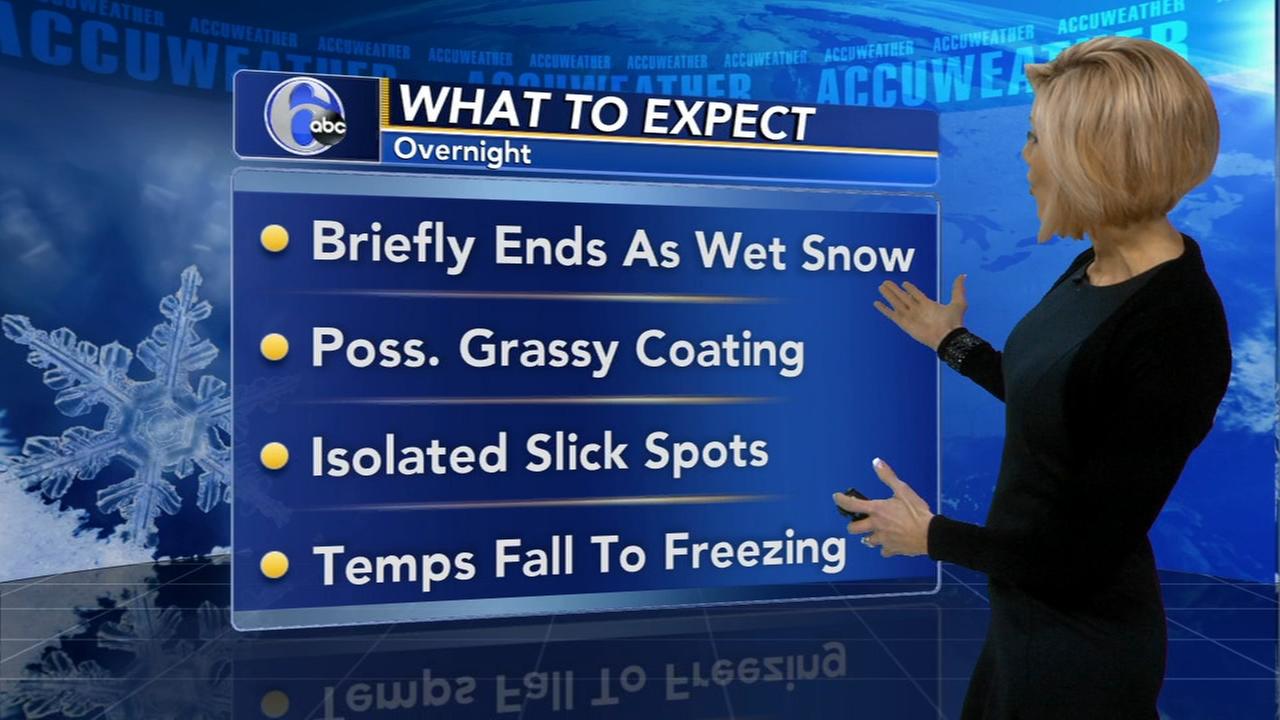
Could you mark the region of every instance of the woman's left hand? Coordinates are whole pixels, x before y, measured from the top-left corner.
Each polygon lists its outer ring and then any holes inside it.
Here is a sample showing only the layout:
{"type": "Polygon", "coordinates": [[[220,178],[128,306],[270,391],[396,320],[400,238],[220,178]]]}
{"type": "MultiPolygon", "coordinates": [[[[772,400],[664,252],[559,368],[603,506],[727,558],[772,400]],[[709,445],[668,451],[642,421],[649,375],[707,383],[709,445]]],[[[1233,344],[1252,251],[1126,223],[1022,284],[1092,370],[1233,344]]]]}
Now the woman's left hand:
{"type": "Polygon", "coordinates": [[[877,475],[893,492],[893,497],[882,500],[861,500],[838,492],[833,495],[835,503],[847,511],[868,514],[868,518],[848,523],[848,530],[851,534],[872,533],[862,541],[870,547],[880,546],[882,556],[905,555],[911,556],[926,554],[929,522],[934,515],[926,502],[883,461],[877,458],[872,463],[877,475]]]}

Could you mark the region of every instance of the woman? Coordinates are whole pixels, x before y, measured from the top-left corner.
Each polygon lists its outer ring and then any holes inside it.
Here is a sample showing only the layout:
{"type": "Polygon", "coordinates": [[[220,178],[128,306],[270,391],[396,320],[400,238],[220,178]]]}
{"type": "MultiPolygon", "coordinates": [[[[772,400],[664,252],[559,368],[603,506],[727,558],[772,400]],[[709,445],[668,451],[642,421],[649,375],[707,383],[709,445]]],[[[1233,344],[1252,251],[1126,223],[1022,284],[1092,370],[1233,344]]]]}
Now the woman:
{"type": "Polygon", "coordinates": [[[963,274],[955,280],[949,305],[936,304],[911,284],[883,283],[875,307],[955,369],[1006,403],[1006,434],[1000,470],[985,525],[975,525],[934,513],[883,461],[874,461],[876,473],[894,491],[891,499],[863,501],[836,494],[841,507],[870,515],[848,527],[885,556],[923,554],[988,574],[991,624],[964,701],[963,718],[1155,718],[1166,658],[1166,620],[1148,532],[1190,455],[1209,431],[1231,374],[1231,352],[1222,304],[1205,268],[1197,242],[1172,227],[1166,215],[1186,193],[1210,175],[1220,138],[1216,112],[1206,83],[1185,60],[1152,41],[1106,36],[1070,47],[1051,62],[1026,67],[1035,95],[1024,156],[1040,222],[1039,241],[1056,234],[1092,241],[1012,331],[1002,353],[962,326],[966,304],[963,274]]]}

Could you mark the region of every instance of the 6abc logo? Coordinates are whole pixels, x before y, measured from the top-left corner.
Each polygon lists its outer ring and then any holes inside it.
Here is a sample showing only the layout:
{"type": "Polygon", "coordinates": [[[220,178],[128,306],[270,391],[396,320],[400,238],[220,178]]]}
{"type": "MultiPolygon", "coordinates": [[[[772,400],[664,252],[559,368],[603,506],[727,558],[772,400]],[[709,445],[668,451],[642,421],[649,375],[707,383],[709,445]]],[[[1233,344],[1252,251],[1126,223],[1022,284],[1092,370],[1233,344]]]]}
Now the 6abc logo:
{"type": "Polygon", "coordinates": [[[307,77],[295,77],[278,84],[267,97],[264,113],[266,128],[273,141],[283,149],[295,155],[312,156],[325,152],[346,137],[347,127],[341,99],[331,87],[318,79],[307,77]]]}

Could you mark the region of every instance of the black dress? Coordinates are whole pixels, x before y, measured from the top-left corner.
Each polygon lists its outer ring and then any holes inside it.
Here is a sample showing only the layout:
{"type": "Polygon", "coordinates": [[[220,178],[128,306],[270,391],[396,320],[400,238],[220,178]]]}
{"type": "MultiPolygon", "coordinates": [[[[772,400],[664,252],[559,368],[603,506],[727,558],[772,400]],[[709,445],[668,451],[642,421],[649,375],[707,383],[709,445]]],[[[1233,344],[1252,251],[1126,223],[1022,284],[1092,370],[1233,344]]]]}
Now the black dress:
{"type": "Polygon", "coordinates": [[[999,474],[985,526],[936,515],[928,528],[928,555],[987,573],[992,613],[988,634],[965,699],[962,719],[1154,718],[1165,667],[1166,623],[1154,558],[1147,534],[1191,453],[1209,431],[1231,374],[1231,356],[1225,316],[1195,241],[1184,235],[1184,253],[1120,284],[1091,286],[1084,271],[1093,257],[1092,248],[1079,255],[1038,304],[1012,329],[1003,354],[962,327],[939,344],[940,358],[1006,402],[1006,434],[999,474]]]}

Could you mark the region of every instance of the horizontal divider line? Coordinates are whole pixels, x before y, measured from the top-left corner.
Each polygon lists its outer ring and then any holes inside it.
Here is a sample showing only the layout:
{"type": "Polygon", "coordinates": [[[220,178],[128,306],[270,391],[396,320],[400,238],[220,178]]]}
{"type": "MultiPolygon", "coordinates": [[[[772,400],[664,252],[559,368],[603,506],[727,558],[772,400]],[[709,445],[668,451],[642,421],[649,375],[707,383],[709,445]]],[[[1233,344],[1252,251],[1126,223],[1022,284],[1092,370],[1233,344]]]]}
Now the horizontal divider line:
{"type": "Polygon", "coordinates": [[[303,509],[310,512],[352,511],[458,510],[543,507],[669,505],[722,504],[757,502],[764,502],[778,499],[777,495],[749,494],[687,494],[683,495],[667,495],[523,499],[394,503],[318,507],[303,509]]]}
{"type": "Polygon", "coordinates": [[[303,290],[291,291],[297,294],[446,299],[542,300],[553,301],[661,303],[692,304],[769,304],[779,302],[777,298],[750,296],[691,294],[593,292],[473,291],[393,290],[357,290],[303,290]]]}
{"type": "Polygon", "coordinates": [[[298,404],[429,405],[593,405],[597,404],[638,405],[730,405],[778,403],[779,398],[766,396],[653,395],[649,396],[522,396],[500,397],[458,397],[434,396],[329,398],[293,401],[298,404]]]}
{"type": "Polygon", "coordinates": [[[771,144],[752,142],[676,137],[655,137],[599,134],[583,134],[548,131],[522,131],[411,125],[388,123],[381,127],[381,132],[457,135],[481,138],[489,136],[593,142],[693,146],[712,148],[782,151],[834,154],[869,155],[877,156],[939,158],[940,150],[881,148],[851,146],[809,145],[786,143],[771,144]]]}

